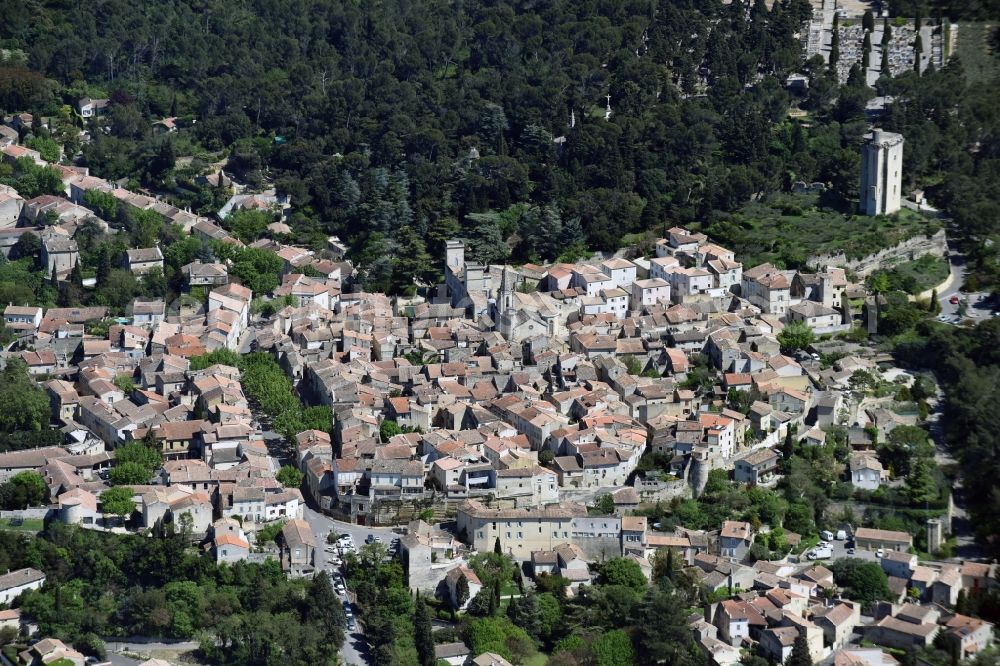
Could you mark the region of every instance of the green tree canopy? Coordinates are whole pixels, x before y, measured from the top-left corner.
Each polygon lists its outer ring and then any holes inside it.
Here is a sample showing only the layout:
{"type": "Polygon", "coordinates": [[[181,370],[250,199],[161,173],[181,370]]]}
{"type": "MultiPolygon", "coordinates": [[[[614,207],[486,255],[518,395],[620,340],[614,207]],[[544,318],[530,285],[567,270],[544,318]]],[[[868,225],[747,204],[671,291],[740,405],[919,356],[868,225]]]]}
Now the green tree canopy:
{"type": "Polygon", "coordinates": [[[18,357],[7,358],[6,366],[0,374],[0,432],[10,433],[23,430],[38,431],[48,424],[50,417],[50,403],[44,390],[37,386],[29,374],[26,363],[18,357]]]}
{"type": "Polygon", "coordinates": [[[10,510],[24,509],[29,507],[40,506],[48,502],[49,496],[49,491],[44,479],[38,473],[31,471],[24,471],[15,475],[8,481],[0,485],[0,506],[5,509],[10,510]]]}
{"type": "Polygon", "coordinates": [[[778,340],[783,351],[792,352],[809,347],[813,342],[815,338],[814,332],[805,322],[796,320],[787,324],[784,328],[778,335],[778,340]]]}
{"type": "Polygon", "coordinates": [[[149,483],[151,478],[151,472],[149,468],[137,462],[126,462],[118,464],[109,471],[109,479],[112,484],[116,486],[139,485],[145,485],[149,483]]]}
{"type": "Polygon", "coordinates": [[[644,591],[647,586],[647,581],[639,565],[633,560],[619,557],[610,559],[602,565],[600,571],[602,580],[608,585],[618,585],[626,587],[638,592],[644,591]]]}
{"type": "Polygon", "coordinates": [[[296,467],[289,465],[283,465],[275,477],[281,484],[287,488],[297,488],[301,486],[304,475],[296,467]]]}
{"type": "Polygon", "coordinates": [[[133,497],[133,492],[131,488],[124,486],[119,486],[107,490],[102,493],[100,497],[102,511],[106,514],[116,515],[123,518],[129,516],[135,511],[136,507],[133,497]]]}
{"type": "Polygon", "coordinates": [[[891,598],[887,576],[878,563],[870,562],[855,558],[848,558],[835,561],[831,566],[836,584],[845,588],[845,592],[848,597],[858,601],[866,607],[877,601],[891,598]]]}

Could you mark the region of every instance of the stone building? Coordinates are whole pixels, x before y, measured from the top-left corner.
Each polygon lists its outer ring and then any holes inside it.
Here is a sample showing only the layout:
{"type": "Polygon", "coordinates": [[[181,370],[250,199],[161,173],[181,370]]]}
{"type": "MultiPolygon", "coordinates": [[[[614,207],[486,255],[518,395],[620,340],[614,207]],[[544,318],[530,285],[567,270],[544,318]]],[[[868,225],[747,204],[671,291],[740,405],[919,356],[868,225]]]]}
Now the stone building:
{"type": "Polygon", "coordinates": [[[888,215],[896,212],[900,209],[901,195],[901,178],[904,140],[902,135],[877,129],[865,135],[861,151],[860,211],[871,216],[878,215],[888,215]]]}

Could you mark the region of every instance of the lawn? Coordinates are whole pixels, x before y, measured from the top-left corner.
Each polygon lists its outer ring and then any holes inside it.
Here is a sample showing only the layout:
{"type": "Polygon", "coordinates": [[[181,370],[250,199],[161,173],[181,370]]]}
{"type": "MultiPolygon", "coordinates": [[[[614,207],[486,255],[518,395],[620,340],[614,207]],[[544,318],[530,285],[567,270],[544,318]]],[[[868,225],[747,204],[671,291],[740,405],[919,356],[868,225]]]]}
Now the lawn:
{"type": "Polygon", "coordinates": [[[501,589],[501,597],[507,596],[514,595],[520,596],[521,592],[520,589],[516,583],[509,581],[507,581],[502,584],[501,589]]]}
{"type": "Polygon", "coordinates": [[[44,530],[44,521],[41,519],[25,519],[19,524],[14,524],[14,519],[5,518],[0,520],[0,529],[21,531],[34,533],[38,533],[44,530]]]}
{"type": "Polygon", "coordinates": [[[547,662],[550,656],[542,652],[537,652],[523,662],[523,666],[544,666],[547,662]]]}
{"type": "Polygon", "coordinates": [[[961,23],[958,28],[957,43],[955,51],[963,66],[968,83],[972,84],[995,79],[1000,75],[1000,60],[990,43],[992,34],[999,25],[986,23],[961,23]]]}
{"type": "Polygon", "coordinates": [[[891,288],[901,290],[914,295],[941,284],[948,276],[950,269],[947,259],[930,255],[925,255],[915,260],[902,263],[892,268],[888,273],[891,288]]]}
{"type": "Polygon", "coordinates": [[[707,234],[735,252],[747,268],[767,261],[786,268],[796,268],[804,265],[809,256],[842,252],[850,259],[863,257],[919,234],[933,234],[940,228],[937,222],[906,208],[891,216],[868,217],[854,214],[855,202],[846,201],[831,193],[823,194],[780,194],[771,196],[765,201],[750,202],[740,211],[725,219],[718,219],[703,229],[707,234]]]}

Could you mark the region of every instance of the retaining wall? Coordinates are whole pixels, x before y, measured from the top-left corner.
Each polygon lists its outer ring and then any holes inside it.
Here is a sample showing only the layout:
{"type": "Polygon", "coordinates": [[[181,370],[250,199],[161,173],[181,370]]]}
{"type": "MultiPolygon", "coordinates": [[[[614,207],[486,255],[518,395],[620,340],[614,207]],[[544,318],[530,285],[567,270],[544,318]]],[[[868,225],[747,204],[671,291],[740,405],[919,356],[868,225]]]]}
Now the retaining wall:
{"type": "Polygon", "coordinates": [[[807,258],[806,265],[817,270],[827,266],[837,266],[851,271],[862,278],[877,270],[890,268],[899,263],[910,261],[925,255],[946,256],[948,252],[946,231],[942,229],[931,236],[921,235],[915,236],[894,246],[859,259],[849,259],[843,254],[835,254],[815,255],[807,258]]]}

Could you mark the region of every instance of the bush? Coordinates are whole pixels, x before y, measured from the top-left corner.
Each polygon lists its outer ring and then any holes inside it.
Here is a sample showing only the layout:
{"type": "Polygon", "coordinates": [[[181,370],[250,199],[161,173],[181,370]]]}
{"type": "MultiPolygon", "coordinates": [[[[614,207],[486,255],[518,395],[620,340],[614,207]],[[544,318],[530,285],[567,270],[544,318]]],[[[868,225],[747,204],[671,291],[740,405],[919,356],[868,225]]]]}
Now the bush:
{"type": "Polygon", "coordinates": [[[473,654],[480,654],[484,652],[494,652],[513,662],[519,663],[536,651],[535,644],[524,630],[516,626],[505,617],[492,617],[474,620],[467,625],[465,631],[465,639],[473,654]]]}
{"type": "Polygon", "coordinates": [[[293,466],[289,465],[284,465],[279,471],[275,477],[285,488],[300,488],[304,477],[303,473],[293,466]]]}
{"type": "Polygon", "coordinates": [[[281,532],[285,521],[280,521],[263,526],[256,532],[255,543],[259,546],[269,542],[276,542],[278,536],[281,532]]]}

